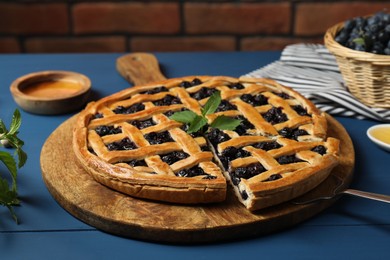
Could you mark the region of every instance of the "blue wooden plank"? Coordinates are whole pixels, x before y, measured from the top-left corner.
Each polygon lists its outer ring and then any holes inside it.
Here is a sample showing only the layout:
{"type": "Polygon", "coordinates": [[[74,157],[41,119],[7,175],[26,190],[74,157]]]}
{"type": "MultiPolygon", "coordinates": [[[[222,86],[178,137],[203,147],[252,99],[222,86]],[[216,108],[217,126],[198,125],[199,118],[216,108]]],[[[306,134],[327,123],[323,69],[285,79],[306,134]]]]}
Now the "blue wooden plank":
{"type": "Polygon", "coordinates": [[[236,260],[243,257],[251,259],[383,259],[389,259],[390,253],[388,249],[390,229],[390,225],[373,228],[369,226],[298,226],[280,233],[253,239],[205,245],[181,245],[157,244],[118,237],[96,231],[81,231],[8,233],[0,235],[0,244],[2,248],[1,259],[100,259],[215,259],[236,260]]]}

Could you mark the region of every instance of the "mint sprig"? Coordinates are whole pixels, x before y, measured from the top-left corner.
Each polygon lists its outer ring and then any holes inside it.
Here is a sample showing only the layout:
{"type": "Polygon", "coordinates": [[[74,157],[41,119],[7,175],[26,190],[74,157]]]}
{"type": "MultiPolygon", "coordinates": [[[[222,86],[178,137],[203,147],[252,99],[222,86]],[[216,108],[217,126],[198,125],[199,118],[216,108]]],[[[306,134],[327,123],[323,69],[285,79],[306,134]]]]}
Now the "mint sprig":
{"type": "MultiPolygon", "coordinates": [[[[187,130],[188,133],[192,133],[197,132],[207,125],[208,121],[206,116],[215,112],[221,102],[221,96],[219,91],[215,91],[210,97],[205,104],[201,110],[201,116],[192,111],[186,110],[188,111],[182,111],[174,113],[170,118],[176,121],[183,123],[189,124],[189,128],[187,130]]],[[[210,125],[210,127],[217,128],[221,130],[234,130],[241,122],[241,120],[222,115],[216,117],[210,125]]]]}
{"type": "Polygon", "coordinates": [[[23,167],[27,159],[27,155],[22,149],[24,142],[18,138],[17,134],[19,133],[18,131],[21,125],[21,116],[19,110],[16,109],[13,114],[12,120],[10,125],[10,129],[8,130],[3,121],[0,119],[0,145],[6,148],[10,148],[15,149],[14,155],[7,151],[0,151],[0,161],[5,165],[9,172],[11,177],[11,187],[7,180],[0,175],[0,205],[7,207],[16,223],[19,223],[13,207],[21,204],[18,198],[17,185],[17,169],[23,167]]]}

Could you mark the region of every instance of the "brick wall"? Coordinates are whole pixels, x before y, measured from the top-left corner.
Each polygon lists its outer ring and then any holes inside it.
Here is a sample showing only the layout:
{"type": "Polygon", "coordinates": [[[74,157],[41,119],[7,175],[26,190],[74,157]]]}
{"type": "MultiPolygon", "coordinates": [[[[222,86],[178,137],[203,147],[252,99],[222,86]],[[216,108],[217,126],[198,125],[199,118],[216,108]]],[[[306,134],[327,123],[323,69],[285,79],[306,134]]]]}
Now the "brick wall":
{"type": "Polygon", "coordinates": [[[311,42],[322,43],[322,37],[326,29],[336,23],[355,16],[365,15],[385,9],[390,10],[390,1],[378,1],[294,0],[234,0],[230,1],[218,0],[212,1],[160,0],[138,1],[107,0],[0,0],[0,53],[110,52],[151,51],[224,51],[280,50],[286,45],[298,42],[311,42]]]}

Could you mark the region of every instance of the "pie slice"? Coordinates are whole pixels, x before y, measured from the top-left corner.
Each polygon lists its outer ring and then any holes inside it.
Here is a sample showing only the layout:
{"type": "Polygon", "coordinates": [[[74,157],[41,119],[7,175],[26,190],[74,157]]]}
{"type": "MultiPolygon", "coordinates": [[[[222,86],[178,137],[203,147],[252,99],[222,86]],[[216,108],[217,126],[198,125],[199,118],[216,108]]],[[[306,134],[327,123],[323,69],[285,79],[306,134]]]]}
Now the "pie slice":
{"type": "Polygon", "coordinates": [[[91,102],[79,115],[73,132],[73,149],[81,165],[97,181],[111,188],[135,197],[161,201],[187,204],[220,202],[225,200],[228,187],[233,188],[239,200],[251,211],[271,206],[294,198],[314,188],[324,180],[338,163],[339,140],[327,136],[327,124],[325,116],[312,103],[296,92],[269,79],[263,79],[202,76],[172,79],[151,84],[129,88],[95,102],[91,102]],[[220,115],[241,120],[240,124],[233,130],[222,130],[212,127],[191,134],[187,133],[189,125],[172,120],[170,116],[176,112],[188,110],[200,114],[209,97],[216,91],[220,92],[222,100],[214,113],[207,115],[209,125],[220,115]]]}

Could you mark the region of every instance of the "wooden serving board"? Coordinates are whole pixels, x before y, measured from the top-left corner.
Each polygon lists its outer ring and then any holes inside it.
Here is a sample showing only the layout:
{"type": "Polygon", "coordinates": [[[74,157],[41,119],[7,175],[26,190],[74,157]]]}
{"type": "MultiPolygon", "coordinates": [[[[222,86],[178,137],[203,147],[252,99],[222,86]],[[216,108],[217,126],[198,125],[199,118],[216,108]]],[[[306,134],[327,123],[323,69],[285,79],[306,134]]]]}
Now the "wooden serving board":
{"type": "MultiPolygon", "coordinates": [[[[49,191],[59,204],[75,217],[90,225],[107,232],[118,235],[139,239],[163,242],[186,243],[194,243],[218,241],[251,237],[277,231],[301,222],[317,214],[332,204],[336,199],[303,205],[299,205],[289,202],[253,213],[249,212],[235,197],[230,191],[225,202],[215,204],[196,206],[187,206],[161,203],[133,198],[110,189],[96,182],[78,163],[72,149],[72,128],[76,118],[75,116],[61,124],[49,137],[41,150],[41,166],[43,179],[49,191]]],[[[341,139],[341,164],[335,168],[330,176],[316,188],[294,201],[304,201],[330,194],[342,183],[341,188],[347,188],[351,180],[354,162],[354,152],[353,145],[349,136],[341,124],[329,116],[329,135],[341,139]]]]}
{"type": "MultiPolygon", "coordinates": [[[[171,204],[151,201],[134,198],[106,187],[95,181],[78,163],[72,149],[72,129],[77,115],[62,123],[49,137],[42,148],[40,160],[43,179],[49,191],[58,203],[73,216],[92,226],[109,233],[138,239],[161,242],[178,243],[203,243],[245,238],[262,235],[281,230],[301,222],[317,214],[334,203],[336,199],[301,205],[292,202],[288,202],[252,213],[247,210],[235,197],[230,188],[225,202],[215,204],[191,206],[171,204]]],[[[353,144],[348,134],[341,124],[331,117],[327,116],[329,128],[328,135],[340,139],[341,143],[341,164],[335,168],[327,179],[313,190],[293,201],[305,201],[315,198],[331,195],[337,188],[346,189],[349,185],[352,178],[355,157],[353,144]]],[[[121,74],[130,80],[129,71],[118,68],[121,74]]],[[[155,74],[154,79],[161,79],[162,75],[155,74]]],[[[142,80],[132,80],[137,84],[142,84],[142,80]]],[[[149,66],[144,66],[145,71],[150,70],[149,66]]],[[[148,79],[145,83],[153,79],[148,79]]]]}

